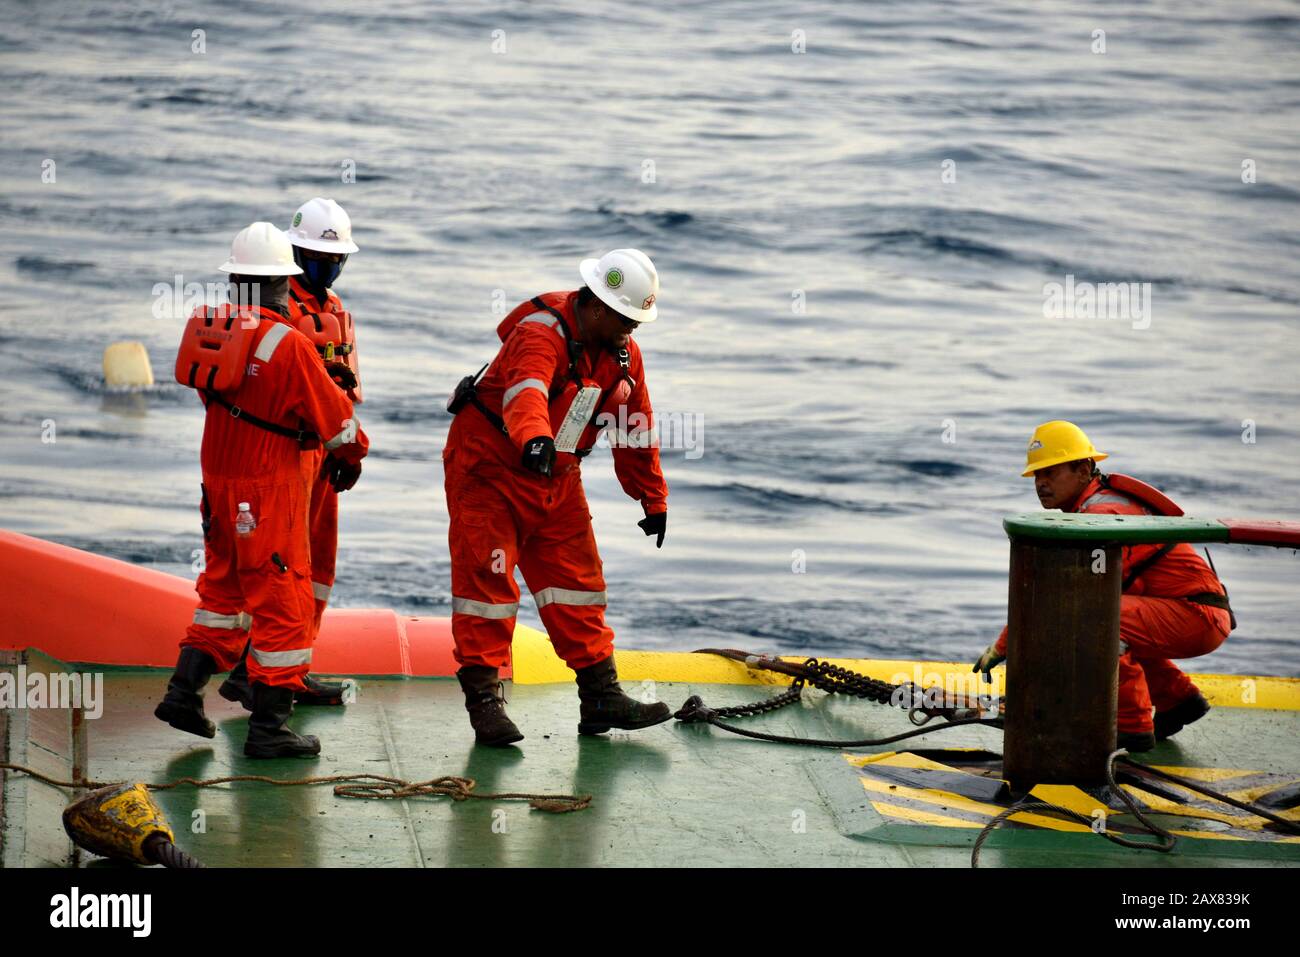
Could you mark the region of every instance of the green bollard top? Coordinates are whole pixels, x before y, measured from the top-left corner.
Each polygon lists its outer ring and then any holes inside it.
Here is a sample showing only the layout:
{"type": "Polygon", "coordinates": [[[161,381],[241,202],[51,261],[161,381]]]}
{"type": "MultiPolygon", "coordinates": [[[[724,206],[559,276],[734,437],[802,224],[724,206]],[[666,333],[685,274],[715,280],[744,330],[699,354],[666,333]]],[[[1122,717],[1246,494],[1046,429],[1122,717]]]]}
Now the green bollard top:
{"type": "Polygon", "coordinates": [[[1003,528],[1012,539],[1027,538],[1060,542],[1142,544],[1230,542],[1230,527],[1221,520],[1166,516],[1066,513],[1053,510],[1007,516],[1003,521],[1003,528]]]}

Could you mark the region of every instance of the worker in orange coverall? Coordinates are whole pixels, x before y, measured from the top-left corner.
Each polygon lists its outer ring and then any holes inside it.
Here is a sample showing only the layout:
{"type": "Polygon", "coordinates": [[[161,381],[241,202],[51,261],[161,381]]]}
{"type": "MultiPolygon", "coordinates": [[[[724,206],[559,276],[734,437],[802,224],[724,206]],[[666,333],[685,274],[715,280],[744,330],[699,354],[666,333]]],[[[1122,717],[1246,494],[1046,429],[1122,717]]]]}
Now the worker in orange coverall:
{"type": "MultiPolygon", "coordinates": [[[[341,206],[332,200],[317,197],[298,207],[285,234],[293,247],[295,261],[302,273],[289,277],[287,304],[290,322],[314,344],[327,371],[354,404],[362,402],[353,320],[331,288],[351,254],[359,250],[352,238],[351,220],[341,206]]],[[[318,634],[335,578],[338,531],[338,494],[322,469],[327,456],[323,448],[304,453],[303,462],[311,483],[310,523],[311,577],[315,606],[313,637],[318,634]]],[[[322,681],[307,673],[303,678],[306,690],[294,694],[297,705],[338,706],[345,704],[346,685],[342,682],[322,681]]],[[[252,710],[252,695],[246,667],[246,653],[218,690],[222,696],[252,710]]]]}
{"type": "MultiPolygon", "coordinates": [[[[1206,714],[1211,707],[1194,684],[1170,659],[1204,656],[1219,647],[1235,625],[1225,589],[1214,571],[1187,542],[1173,545],[1141,545],[1123,548],[1123,595],[1121,599],[1117,737],[1119,746],[1135,752],[1148,750],[1206,714]]],[[[1030,441],[1024,477],[1033,477],[1042,507],[1066,512],[1121,515],[1182,514],[1181,510],[1153,487],[1125,475],[1102,475],[1095,463],[1109,456],[1096,450],[1083,431],[1070,422],[1053,421],[1039,426],[1030,441]]],[[[1007,657],[1007,628],[983,654],[973,668],[986,674],[1007,657]]]]}
{"type": "Polygon", "coordinates": [[[298,272],[288,240],[270,223],[254,223],[235,238],[230,259],[221,269],[231,274],[232,305],[200,311],[190,320],[177,362],[177,379],[199,390],[207,408],[201,454],[206,563],[196,585],[200,601],[184,637],[176,670],[154,715],[178,729],[211,738],[216,729],[204,714],[201,690],[214,673],[231,670],[247,641],[252,645],[247,664],[254,699],[244,754],[264,758],[320,753],[317,738],[297,735],[285,725],[312,658],[313,603],[308,535],[309,484],[302,449],[318,442],[328,452],[327,470],[338,490],[353,487],[369,442],[354,418],[352,404],[327,374],[313,345],[287,322],[287,277],[298,272]],[[243,346],[207,374],[205,349],[235,330],[245,334],[243,346]],[[207,387],[233,371],[238,386],[225,390],[207,387]]]}
{"type": "Polygon", "coordinates": [[[520,595],[513,571],[519,565],[557,654],[575,671],[580,703],[580,734],[600,734],[613,728],[640,729],[668,720],[670,712],[664,703],[643,704],[622,693],[613,658],[613,632],[605,623],[606,588],[581,479],[580,461],[595,443],[598,425],[610,425],[615,471],[625,492],[641,503],[645,517],[637,524],[662,547],[666,528],[667,487],[661,471],[641,353],[630,333],[657,318],[658,275],[650,259],[636,249],[620,249],[580,264],[583,289],[541,295],[515,308],[498,326],[501,349],[480,379],[466,377],[447,406],[455,416],[443,455],[452,565],[452,626],[459,677],[477,744],[506,746],[524,737],[505,712],[498,670],[508,662],[520,595]]]}

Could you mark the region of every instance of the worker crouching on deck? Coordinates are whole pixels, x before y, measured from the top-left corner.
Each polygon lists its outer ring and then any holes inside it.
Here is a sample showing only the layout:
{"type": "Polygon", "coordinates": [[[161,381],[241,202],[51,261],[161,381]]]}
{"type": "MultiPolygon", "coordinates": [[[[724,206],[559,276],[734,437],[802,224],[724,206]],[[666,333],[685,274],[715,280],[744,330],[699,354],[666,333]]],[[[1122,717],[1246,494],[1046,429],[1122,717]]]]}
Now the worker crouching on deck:
{"type": "Polygon", "coordinates": [[[661,471],[641,353],[630,333],[657,318],[658,275],[651,261],[636,249],[620,249],[580,264],[583,289],[543,294],[516,307],[497,327],[503,346],[480,379],[470,375],[458,387],[447,407],[455,416],[443,455],[452,565],[452,626],[459,677],[478,744],[503,747],[524,737],[505,713],[498,670],[508,661],[520,595],[513,571],[519,565],[556,652],[575,671],[580,701],[579,733],[596,734],[613,729],[641,729],[670,719],[664,703],[643,704],[622,693],[613,660],[613,631],[605,624],[606,589],[579,466],[596,440],[595,422],[605,415],[645,428],[612,438],[614,469],[625,492],[641,503],[645,517],[637,524],[661,546],[666,530],[667,487],[661,471]]]}
{"type": "Polygon", "coordinates": [[[198,390],[207,409],[200,457],[203,477],[201,510],[205,539],[205,566],[195,586],[200,600],[183,640],[177,666],[155,716],[178,729],[211,739],[216,729],[204,712],[201,691],[214,673],[230,671],[249,642],[247,668],[252,690],[252,709],[244,751],[248,757],[269,758],[320,753],[319,740],[294,733],[285,725],[312,659],[314,605],[308,535],[310,492],[302,457],[321,444],[349,483],[355,481],[369,442],[355,420],[351,400],[329,377],[312,343],[288,323],[288,277],[300,272],[285,234],[268,223],[254,223],[234,239],[230,260],[220,268],[230,274],[231,304],[197,310],[186,327],[176,365],[177,381],[198,390]]]}
{"type": "MultiPolygon", "coordinates": [[[[1118,704],[1118,745],[1130,751],[1145,751],[1205,715],[1211,708],[1192,681],[1169,659],[1199,657],[1217,649],[1235,625],[1225,589],[1214,571],[1187,542],[1170,545],[1140,545],[1123,548],[1123,594],[1121,599],[1118,704]]],[[[1126,475],[1102,475],[1095,463],[1109,456],[1096,450],[1082,430],[1070,422],[1054,421],[1039,426],[1030,440],[1024,477],[1033,477],[1041,506],[1073,513],[1132,515],[1182,515],[1182,510],[1156,489],[1126,475]]],[[[986,673],[1007,658],[1007,628],[983,654],[972,669],[986,673]]]]}

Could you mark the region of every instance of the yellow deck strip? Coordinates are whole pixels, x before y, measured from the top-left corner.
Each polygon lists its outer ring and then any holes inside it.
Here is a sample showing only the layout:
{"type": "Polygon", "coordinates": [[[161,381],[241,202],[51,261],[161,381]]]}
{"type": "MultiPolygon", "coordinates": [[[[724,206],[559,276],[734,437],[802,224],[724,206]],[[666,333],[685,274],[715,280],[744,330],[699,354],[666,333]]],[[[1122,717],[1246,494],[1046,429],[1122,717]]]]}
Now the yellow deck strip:
{"type": "MultiPolygon", "coordinates": [[[[916,788],[872,778],[864,775],[862,779],[864,789],[871,793],[872,804],[877,804],[876,794],[901,797],[929,804],[937,804],[987,816],[991,819],[1005,810],[1003,806],[976,800],[950,791],[934,788],[916,788]]],[[[877,760],[858,764],[859,768],[871,763],[894,767],[934,770],[951,773],[957,769],[908,752],[899,752],[886,755],[871,756],[877,760]]],[[[1022,812],[1011,816],[1010,820],[1056,830],[1075,831],[1088,831],[1088,827],[1077,823],[1030,812],[1022,812]]],[[[850,757],[850,764],[857,763],[850,757]]]]}
{"type": "MultiPolygon", "coordinates": [[[[923,803],[937,805],[984,815],[990,819],[1005,811],[1005,807],[974,800],[955,793],[936,789],[917,789],[864,777],[863,784],[874,806],[878,804],[877,793],[886,801],[889,797],[904,798],[923,803]]],[[[1075,822],[1031,812],[1018,812],[1007,819],[1018,823],[1031,824],[1046,829],[1066,831],[1090,831],[1089,827],[1075,822]]]]}
{"type": "Polygon", "coordinates": [[[946,827],[953,827],[975,829],[979,829],[985,826],[980,823],[946,816],[913,808],[907,808],[872,800],[873,807],[883,816],[897,818],[915,824],[922,824],[946,827]]]}
{"type": "MultiPolygon", "coordinates": [[[[716,656],[690,653],[616,650],[616,664],[622,681],[658,681],[675,683],[786,686],[789,678],[769,672],[750,669],[738,662],[716,656]]],[[[914,682],[924,687],[937,685],[963,693],[1005,693],[1003,669],[995,672],[992,686],[977,682],[969,663],[872,659],[820,659],[888,683],[914,682]]],[[[1300,678],[1202,674],[1190,674],[1211,705],[1222,707],[1255,708],[1300,711],[1300,678]]],[[[573,673],[555,653],[546,633],[525,625],[516,625],[512,654],[515,683],[536,684],[573,682],[573,673]]],[[[799,663],[805,659],[786,655],[783,660],[799,663]]]]}
{"type": "MultiPolygon", "coordinates": [[[[905,807],[889,803],[900,799],[983,815],[990,820],[1006,808],[969,798],[946,790],[915,788],[863,775],[862,782],[872,804],[879,813],[911,823],[963,828],[980,827],[980,823],[914,807],[905,807]]],[[[1233,815],[1209,809],[1185,807],[1145,791],[1139,793],[1125,784],[1125,789],[1147,805],[1152,813],[1171,814],[1195,820],[1215,821],[1233,828],[1237,833],[1190,829],[1170,829],[1171,833],[1189,838],[1234,841],[1249,841],[1242,831],[1265,837],[1262,820],[1245,814],[1233,815]]],[[[1031,791],[1032,796],[1091,818],[1101,808],[1108,816],[1131,816],[1131,812],[1107,807],[1081,789],[1068,785],[1038,785],[1031,791]]],[[[873,764],[914,769],[930,769],[951,772],[960,770],[907,752],[863,756],[844,754],[847,763],[860,769],[873,764]]],[[[1094,830],[1089,825],[1028,811],[1011,815],[1010,820],[1052,830],[1080,833],[1094,830]]],[[[1300,838],[1268,834],[1269,842],[1298,843],[1300,838]]]]}

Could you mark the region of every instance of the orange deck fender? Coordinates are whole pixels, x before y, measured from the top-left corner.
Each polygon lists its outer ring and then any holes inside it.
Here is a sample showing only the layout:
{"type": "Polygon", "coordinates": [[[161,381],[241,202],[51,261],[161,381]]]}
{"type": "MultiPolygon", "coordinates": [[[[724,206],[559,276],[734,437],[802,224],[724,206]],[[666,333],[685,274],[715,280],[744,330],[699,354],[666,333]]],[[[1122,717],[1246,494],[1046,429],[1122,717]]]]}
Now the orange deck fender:
{"type": "MultiPolygon", "coordinates": [[[[0,528],[0,576],[6,601],[0,619],[0,650],[37,649],[63,662],[118,666],[169,667],[175,664],[180,640],[198,602],[191,580],[0,528]]],[[[450,618],[401,616],[389,609],[327,609],[314,650],[313,674],[430,677],[455,675],[450,618]]]]}

